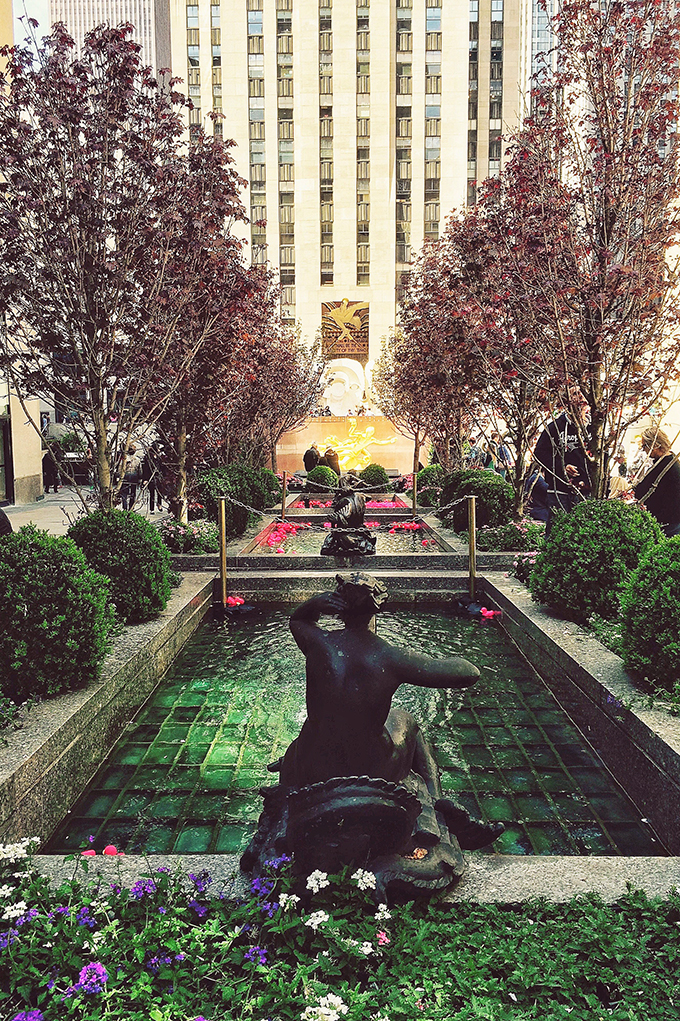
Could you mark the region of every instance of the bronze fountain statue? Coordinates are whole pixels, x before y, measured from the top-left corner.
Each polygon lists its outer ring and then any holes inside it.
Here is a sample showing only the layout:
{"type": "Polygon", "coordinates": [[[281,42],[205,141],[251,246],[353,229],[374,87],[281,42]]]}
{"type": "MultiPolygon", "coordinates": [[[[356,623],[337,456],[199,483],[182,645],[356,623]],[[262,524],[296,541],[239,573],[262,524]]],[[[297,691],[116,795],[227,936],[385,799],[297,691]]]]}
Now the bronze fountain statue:
{"type": "Polygon", "coordinates": [[[320,551],[321,555],[336,556],[375,555],[376,536],[363,526],[366,507],[365,497],[354,489],[360,480],[344,475],[340,481],[328,515],[331,525],[331,530],[325,538],[320,551]]]}
{"type": "Polygon", "coordinates": [[[375,873],[381,895],[389,888],[413,894],[445,888],[457,880],[465,869],[462,850],[487,846],[503,832],[503,824],[488,825],[472,818],[463,807],[443,796],[436,762],[424,735],[410,712],[390,707],[393,694],[402,683],[423,687],[462,689],[475,683],[480,671],[463,657],[439,659],[393,647],[375,633],[375,614],[387,597],[383,583],[363,573],[337,576],[337,590],[312,597],[294,611],[289,623],[296,642],[306,657],[306,719],[299,734],[280,759],[268,768],[279,773],[279,785],[260,789],[265,802],[256,834],[240,860],[243,870],[259,872],[267,860],[283,853],[292,854],[300,874],[318,868],[336,872],[349,863],[365,866],[375,873]],[[317,623],[322,615],[340,616],[345,628],[327,631],[317,623]]]}

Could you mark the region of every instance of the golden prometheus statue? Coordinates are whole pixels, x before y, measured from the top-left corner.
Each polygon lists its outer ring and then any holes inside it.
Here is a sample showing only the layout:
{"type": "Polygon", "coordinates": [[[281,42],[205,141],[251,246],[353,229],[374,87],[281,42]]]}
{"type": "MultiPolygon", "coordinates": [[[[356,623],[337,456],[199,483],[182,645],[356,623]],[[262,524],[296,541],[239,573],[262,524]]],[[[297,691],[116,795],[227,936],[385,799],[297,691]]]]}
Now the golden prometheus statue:
{"type": "Polygon", "coordinates": [[[375,439],[375,429],[372,425],[361,431],[357,431],[357,418],[349,418],[349,432],[346,440],[340,441],[334,436],[329,436],[323,441],[324,449],[330,447],[334,448],[338,455],[340,467],[343,472],[352,469],[361,470],[373,461],[368,447],[374,445],[389,445],[397,442],[395,437],[383,440],[375,439]]]}

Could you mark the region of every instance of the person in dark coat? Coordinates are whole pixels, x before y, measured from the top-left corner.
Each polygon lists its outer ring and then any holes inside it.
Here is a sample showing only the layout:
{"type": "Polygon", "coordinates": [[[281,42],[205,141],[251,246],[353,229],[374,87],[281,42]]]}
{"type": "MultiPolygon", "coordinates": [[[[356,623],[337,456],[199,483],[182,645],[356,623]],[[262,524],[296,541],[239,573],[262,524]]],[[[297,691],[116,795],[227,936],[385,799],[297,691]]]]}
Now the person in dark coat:
{"type": "Polygon", "coordinates": [[[633,489],[635,496],[658,521],[666,537],[680,536],[680,464],[670,448],[670,441],[667,434],[655,427],[643,430],[641,442],[643,449],[648,453],[653,462],[652,468],[633,489]]]}
{"type": "Polygon", "coordinates": [[[155,441],[146,452],[141,465],[141,475],[142,483],[146,485],[149,497],[149,507],[150,513],[154,513],[155,504],[160,513],[162,509],[161,488],[161,462],[159,444],[155,441]]]}
{"type": "Polygon", "coordinates": [[[303,460],[305,471],[308,473],[314,469],[318,465],[320,458],[320,454],[316,444],[312,443],[310,447],[303,453],[303,460]]]}
{"type": "Polygon", "coordinates": [[[43,483],[45,492],[49,493],[51,488],[57,493],[59,486],[59,475],[58,468],[53,455],[51,446],[44,453],[42,460],[42,465],[43,483]]]}
{"type": "MultiPolygon", "coordinates": [[[[543,473],[548,488],[547,499],[549,514],[546,531],[546,537],[552,528],[554,512],[558,510],[570,511],[590,493],[591,483],[587,461],[579,439],[579,430],[564,411],[559,416],[548,423],[538,440],[534,453],[534,459],[543,473]]],[[[577,405],[582,419],[582,430],[587,438],[585,427],[585,418],[588,409],[584,402],[577,405]]]]}
{"type": "Polygon", "coordinates": [[[338,454],[336,452],[333,447],[328,447],[325,452],[325,457],[328,464],[338,477],[340,477],[341,473],[338,454]]]}
{"type": "Polygon", "coordinates": [[[9,518],[2,508],[0,506],[0,538],[13,533],[13,527],[9,518]]]}

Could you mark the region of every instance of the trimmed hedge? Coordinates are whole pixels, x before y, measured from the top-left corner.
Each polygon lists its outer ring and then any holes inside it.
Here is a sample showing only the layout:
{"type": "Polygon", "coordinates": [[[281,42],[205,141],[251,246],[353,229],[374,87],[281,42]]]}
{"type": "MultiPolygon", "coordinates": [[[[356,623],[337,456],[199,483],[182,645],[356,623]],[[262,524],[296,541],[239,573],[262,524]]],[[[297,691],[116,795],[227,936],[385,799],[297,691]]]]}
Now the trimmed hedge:
{"type": "Polygon", "coordinates": [[[569,513],[557,514],[549,537],[539,555],[529,581],[529,588],[534,599],[545,603],[578,620],[584,620],[594,613],[611,620],[619,613],[619,598],[625,585],[643,557],[661,538],[660,526],[649,513],[616,500],[589,500],[578,505],[569,513]]]}
{"type": "Polygon", "coordinates": [[[328,466],[324,465],[318,465],[306,476],[306,481],[311,493],[320,493],[326,491],[331,491],[337,488],[339,481],[337,474],[328,466]]]}
{"type": "Polygon", "coordinates": [[[505,525],[512,519],[514,500],[514,492],[511,486],[494,472],[478,469],[455,471],[444,478],[440,498],[441,509],[458,500],[462,501],[445,514],[443,520],[445,525],[459,532],[467,529],[467,502],[464,498],[468,496],[476,496],[476,517],[477,527],[505,525]]]}
{"type": "Polygon", "coordinates": [[[281,496],[281,487],[274,473],[267,469],[253,467],[238,463],[234,463],[228,466],[207,470],[196,475],[195,485],[199,495],[198,503],[201,509],[198,513],[214,521],[218,521],[218,503],[221,496],[231,497],[239,503],[233,503],[228,499],[226,505],[226,529],[228,538],[243,534],[253,514],[246,508],[251,507],[257,512],[275,503],[281,496]]]}
{"type": "Polygon", "coordinates": [[[647,551],[625,586],[621,595],[622,626],[621,631],[622,654],[626,665],[670,691],[680,691],[680,537],[665,539],[647,551]]]}
{"type": "Polygon", "coordinates": [[[83,551],[89,565],[109,579],[111,599],[124,623],[139,623],[156,617],[166,606],[171,592],[169,573],[170,554],[154,525],[134,512],[114,510],[108,512],[98,511],[83,518],[70,527],[68,534],[83,551]]]}
{"type": "Polygon", "coordinates": [[[371,463],[359,472],[359,477],[375,492],[386,492],[390,491],[391,487],[388,475],[384,467],[376,463],[371,463]]]}
{"type": "Polygon", "coordinates": [[[100,663],[107,650],[115,616],[109,597],[108,580],[90,568],[82,552],[70,538],[50,535],[30,525],[0,539],[0,689],[3,695],[20,704],[29,697],[42,697],[81,687],[96,678],[100,663]]]}
{"type": "Polygon", "coordinates": [[[423,506],[438,506],[440,502],[441,488],[446,476],[445,471],[440,464],[431,464],[417,473],[417,499],[419,504],[423,506]]]}

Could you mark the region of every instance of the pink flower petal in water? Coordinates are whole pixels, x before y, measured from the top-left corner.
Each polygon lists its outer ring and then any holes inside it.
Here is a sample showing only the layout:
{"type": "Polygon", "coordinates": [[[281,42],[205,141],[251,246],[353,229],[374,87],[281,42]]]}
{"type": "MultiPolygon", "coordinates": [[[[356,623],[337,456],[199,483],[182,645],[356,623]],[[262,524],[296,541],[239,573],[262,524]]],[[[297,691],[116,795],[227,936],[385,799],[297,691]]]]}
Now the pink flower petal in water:
{"type": "Polygon", "coordinates": [[[90,856],[95,856],[97,852],[93,849],[89,849],[81,851],[81,855],[89,857],[90,856]]]}
{"type": "Polygon", "coordinates": [[[114,856],[118,854],[117,848],[113,845],[107,845],[103,850],[103,855],[110,855],[114,856]]]}

